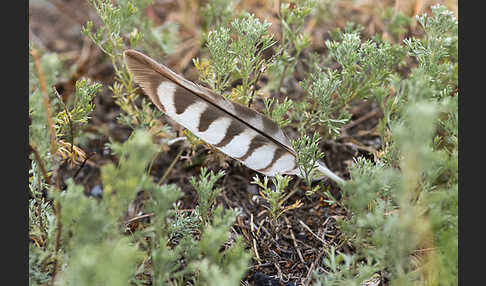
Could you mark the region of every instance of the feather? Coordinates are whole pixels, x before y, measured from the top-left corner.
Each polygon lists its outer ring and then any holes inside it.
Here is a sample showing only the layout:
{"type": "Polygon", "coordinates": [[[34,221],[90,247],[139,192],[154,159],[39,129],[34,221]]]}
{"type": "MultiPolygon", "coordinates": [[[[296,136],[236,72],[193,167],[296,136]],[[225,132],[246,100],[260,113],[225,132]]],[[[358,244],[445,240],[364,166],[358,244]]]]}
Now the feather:
{"type": "MultiPolygon", "coordinates": [[[[222,96],[206,88],[196,84],[175,73],[167,67],[139,52],[132,50],[126,50],[123,55],[128,68],[134,78],[155,105],[172,119],[206,142],[212,145],[225,154],[241,162],[247,167],[265,175],[273,176],[277,173],[286,174],[301,175],[296,162],[296,153],[292,148],[288,139],[276,123],[260,113],[238,103],[229,101],[222,96]]],[[[316,163],[319,171],[331,179],[339,183],[345,182],[328,169],[323,162],[316,163]]]]}

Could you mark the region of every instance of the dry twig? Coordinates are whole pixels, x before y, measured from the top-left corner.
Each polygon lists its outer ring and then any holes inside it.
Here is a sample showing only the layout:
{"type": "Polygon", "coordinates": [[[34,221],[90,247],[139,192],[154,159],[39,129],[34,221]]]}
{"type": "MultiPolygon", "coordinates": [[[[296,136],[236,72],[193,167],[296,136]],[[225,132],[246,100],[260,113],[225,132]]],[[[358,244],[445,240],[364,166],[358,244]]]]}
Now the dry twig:
{"type": "Polygon", "coordinates": [[[305,279],[303,283],[302,284],[306,286],[309,285],[309,284],[311,280],[311,274],[317,264],[320,260],[321,257],[324,252],[324,249],[321,249],[317,257],[312,263],[308,271],[305,279]]]}
{"type": "Polygon", "coordinates": [[[308,231],[316,238],[323,243],[323,244],[326,248],[328,245],[328,243],[324,240],[315,234],[310,228],[310,227],[305,224],[302,220],[298,219],[299,223],[308,231]]]}
{"type": "Polygon", "coordinates": [[[42,96],[43,94],[44,105],[47,118],[50,135],[51,145],[51,152],[53,156],[56,152],[57,148],[56,141],[56,135],[54,129],[53,120],[51,116],[50,104],[47,92],[46,83],[42,69],[38,52],[34,49],[30,52],[34,60],[34,64],[36,68],[40,85],[42,96]]]}
{"type": "Polygon", "coordinates": [[[292,227],[287,217],[285,216],[284,215],[284,219],[290,232],[291,237],[293,242],[294,247],[297,252],[299,257],[302,264],[302,265],[306,266],[305,263],[305,261],[303,257],[299,247],[298,247],[296,239],[294,233],[292,229],[292,227]]]}

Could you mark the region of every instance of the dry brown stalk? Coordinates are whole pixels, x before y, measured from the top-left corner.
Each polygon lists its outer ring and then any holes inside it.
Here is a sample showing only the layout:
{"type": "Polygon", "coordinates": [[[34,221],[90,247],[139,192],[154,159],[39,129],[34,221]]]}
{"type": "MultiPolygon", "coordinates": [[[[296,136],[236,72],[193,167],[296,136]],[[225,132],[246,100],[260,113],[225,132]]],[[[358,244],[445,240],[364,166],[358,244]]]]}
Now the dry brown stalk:
{"type": "Polygon", "coordinates": [[[51,146],[51,152],[54,156],[57,150],[56,139],[53,122],[51,115],[49,100],[46,85],[46,83],[42,69],[38,52],[34,48],[31,52],[37,72],[41,90],[43,97],[45,108],[48,124],[50,134],[51,146]]]}

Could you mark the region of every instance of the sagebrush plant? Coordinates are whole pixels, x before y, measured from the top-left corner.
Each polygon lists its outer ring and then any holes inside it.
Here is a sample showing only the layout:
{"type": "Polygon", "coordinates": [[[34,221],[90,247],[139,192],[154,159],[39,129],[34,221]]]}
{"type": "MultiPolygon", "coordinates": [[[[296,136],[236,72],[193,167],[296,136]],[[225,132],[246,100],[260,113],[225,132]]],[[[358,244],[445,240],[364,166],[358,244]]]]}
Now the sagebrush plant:
{"type": "Polygon", "coordinates": [[[65,104],[53,88],[58,77],[63,73],[62,64],[56,54],[39,51],[35,46],[29,45],[29,117],[31,122],[29,126],[29,145],[31,153],[31,166],[29,170],[29,192],[30,196],[29,209],[29,234],[31,240],[29,262],[30,284],[46,284],[63,265],[64,253],[60,246],[61,238],[62,214],[60,204],[56,199],[53,204],[52,199],[59,191],[57,168],[65,161],[77,162],[78,155],[85,153],[75,144],[80,144],[86,135],[82,131],[94,107],[93,100],[99,90],[100,85],[84,79],[77,81],[75,91],[65,104]]]}
{"type": "Polygon", "coordinates": [[[115,73],[115,81],[109,88],[117,104],[124,112],[118,118],[119,122],[134,129],[139,126],[150,128],[155,135],[163,128],[154,119],[160,117],[161,113],[156,109],[150,108],[147,100],[143,98],[141,103],[136,103],[139,94],[123,59],[123,51],[130,48],[135,49],[140,47],[157,54],[167,54],[174,51],[177,40],[177,25],[171,23],[156,27],[149,18],[143,15],[145,9],[153,0],[134,1],[126,0],[109,1],[105,0],[88,0],[89,4],[93,7],[102,21],[102,25],[96,29],[90,20],[83,28],[83,34],[93,41],[110,59],[115,73]]]}
{"type": "MultiPolygon", "coordinates": [[[[325,57],[306,52],[311,40],[304,30],[305,19],[317,17],[323,5],[331,6],[333,1],[292,1],[279,7],[282,34],[279,42],[269,31],[269,23],[250,13],[234,11],[236,0],[210,0],[202,9],[205,27],[200,39],[208,55],[194,60],[202,82],[228,98],[250,106],[257,98],[264,103],[263,111],[280,126],[297,130],[299,136],[292,141],[305,182],[310,187],[315,176],[315,163],[324,157],[320,145],[324,140],[340,135],[341,128],[351,119],[350,104],[364,100],[377,102],[384,115],[376,129],[381,133],[382,147],[374,160],[358,157],[350,169],[351,179],[342,186],[343,195],[337,199],[320,184],[311,191],[325,191],[326,203],[345,208],[347,216],[337,220],[345,243],[352,251],[336,247],[327,248],[312,275],[317,285],[366,285],[377,277],[388,285],[457,285],[458,177],[458,92],[457,19],[442,6],[433,6],[431,16],[424,15],[417,18],[425,36],[406,39],[401,44],[393,44],[379,36],[366,40],[361,36],[362,27],[349,23],[343,30],[335,29],[326,43],[328,53],[325,57]],[[293,76],[298,61],[303,61],[308,69],[304,79],[299,83],[304,95],[302,99],[292,101],[286,97],[286,80],[293,76]],[[418,63],[408,74],[398,71],[408,56],[418,63]],[[264,98],[257,88],[264,73],[269,81],[260,89],[277,94],[264,98]],[[264,52],[271,52],[273,57],[264,57],[264,52]]],[[[239,211],[223,209],[216,201],[224,186],[217,185],[225,174],[204,168],[190,182],[200,199],[194,211],[186,212],[180,210],[181,188],[172,184],[159,184],[151,174],[150,167],[155,157],[170,149],[165,140],[157,147],[152,140],[160,131],[170,129],[156,119],[162,115],[145,100],[137,100],[139,92],[125,66],[121,52],[126,49],[143,49],[150,53],[165,55],[172,52],[177,42],[177,25],[171,24],[156,27],[141,13],[152,1],[127,1],[88,0],[100,17],[102,25],[96,28],[88,22],[83,31],[108,57],[115,71],[115,81],[109,88],[122,112],[118,122],[132,128],[132,135],[123,143],[111,141],[106,147],[118,161],[100,166],[103,198],[86,197],[83,187],[69,178],[63,191],[57,183],[59,167],[66,158],[66,147],[79,145],[82,149],[86,136],[83,131],[94,108],[93,99],[101,90],[101,84],[85,79],[79,80],[69,101],[63,104],[52,88],[64,70],[56,54],[43,52],[30,44],[29,71],[29,143],[31,147],[29,178],[29,281],[31,285],[147,285],[239,285],[251,259],[241,237],[230,234],[239,211]],[[144,210],[151,218],[145,228],[130,233],[126,219],[127,208],[138,193],[148,197],[144,210]],[[46,112],[45,98],[51,111],[46,112]],[[44,79],[39,79],[39,65],[44,79]]],[[[258,185],[273,226],[285,212],[301,206],[301,202],[283,205],[292,177],[279,175],[273,178],[255,176],[252,183],[258,185]]],[[[391,15],[384,10],[384,18],[390,22],[389,31],[395,39],[400,39],[410,21],[403,15],[391,15]]],[[[187,133],[188,140],[195,143],[197,138],[187,133]]]]}
{"type": "Polygon", "coordinates": [[[324,153],[319,149],[319,145],[320,137],[316,132],[312,137],[304,134],[303,136],[294,140],[291,140],[292,147],[297,150],[296,159],[300,173],[302,174],[308,186],[310,186],[313,178],[314,173],[317,169],[316,163],[324,157],[324,153]]]}
{"type": "MultiPolygon", "coordinates": [[[[129,1],[90,1],[104,24],[93,33],[92,23],[88,23],[84,31],[109,57],[115,70],[115,82],[110,88],[117,103],[125,112],[119,118],[120,123],[130,126],[135,130],[125,143],[110,142],[107,146],[118,159],[117,163],[109,163],[101,166],[101,179],[103,187],[103,196],[101,200],[84,195],[84,186],[77,185],[70,179],[66,181],[67,188],[61,191],[55,182],[55,175],[63,157],[51,151],[62,145],[63,140],[71,143],[80,141],[84,135],[83,130],[94,107],[93,98],[100,90],[101,85],[82,78],[76,84],[75,92],[70,101],[64,104],[53,89],[45,90],[41,86],[53,87],[59,75],[64,72],[56,55],[39,52],[31,45],[29,95],[29,141],[33,151],[31,158],[32,164],[29,173],[29,189],[31,196],[29,207],[29,232],[31,240],[29,262],[30,284],[79,285],[104,284],[102,285],[145,284],[150,279],[160,285],[186,285],[189,281],[202,285],[238,285],[250,257],[244,248],[241,238],[231,241],[223,252],[219,249],[230,240],[229,229],[234,222],[237,212],[224,210],[219,206],[208,213],[218,189],[212,189],[215,181],[212,172],[208,178],[204,170],[195,186],[203,198],[203,206],[193,213],[187,214],[178,212],[177,201],[182,194],[179,188],[173,185],[158,185],[146,170],[160,150],[152,141],[152,135],[167,126],[154,126],[155,119],[161,115],[143,101],[141,108],[135,100],[137,93],[122,58],[122,51],[128,47],[135,48],[141,39],[140,30],[145,31],[152,26],[141,15],[141,11],[150,1],[133,3],[129,1]],[[128,237],[125,232],[126,224],[124,217],[130,203],[139,192],[145,192],[151,197],[147,210],[153,212],[153,225],[128,237]],[[41,72],[44,76],[43,82],[38,78],[39,71],[34,54],[39,60],[41,72]],[[151,276],[143,273],[147,264],[151,265],[151,276]],[[50,107],[50,113],[46,112],[44,94],[50,107]],[[55,141],[51,141],[50,118],[55,141]],[[205,211],[204,220],[201,216],[201,208],[205,211]],[[209,178],[209,183],[203,182],[209,178]]],[[[217,178],[221,177],[224,173],[217,173],[217,178]]]]}
{"type": "Polygon", "coordinates": [[[270,219],[273,224],[276,224],[278,218],[284,213],[295,208],[299,208],[302,204],[298,199],[294,204],[286,206],[282,206],[282,200],[286,194],[286,189],[292,178],[293,177],[278,174],[273,178],[271,179],[273,186],[268,185],[270,179],[264,175],[263,182],[257,174],[251,183],[258,185],[261,189],[260,193],[263,198],[269,205],[268,210],[268,214],[270,219]]]}
{"type": "Polygon", "coordinates": [[[75,83],[75,93],[74,99],[70,105],[64,105],[64,109],[56,114],[56,125],[55,125],[58,137],[70,142],[75,138],[79,138],[83,129],[87,124],[89,119],[89,115],[94,109],[93,98],[97,95],[102,85],[98,83],[93,83],[88,79],[81,79],[75,83]]]}
{"type": "MultiPolygon", "coordinates": [[[[347,198],[343,203],[351,215],[340,222],[341,228],[357,251],[351,256],[334,249],[329,257],[341,257],[337,266],[328,259],[323,264],[331,270],[327,275],[316,274],[317,282],[327,285],[357,285],[370,278],[370,274],[377,273],[391,285],[457,285],[458,241],[458,227],[457,112],[457,21],[451,12],[439,5],[432,7],[432,15],[417,18],[425,33],[425,39],[412,38],[404,40],[410,55],[416,58],[418,65],[406,78],[400,80],[396,74],[388,84],[395,90],[394,98],[389,98],[383,103],[383,96],[376,98],[386,113],[380,128],[388,128],[388,135],[384,137],[384,147],[377,161],[373,162],[363,158],[358,159],[351,169],[351,180],[343,187],[347,198]]],[[[341,49],[338,44],[334,50],[341,49]]]]}
{"type": "MultiPolygon", "coordinates": [[[[145,264],[150,261],[152,266],[152,278],[159,285],[170,283],[184,284],[189,280],[199,280],[201,285],[210,285],[214,282],[226,285],[237,285],[246,268],[249,256],[244,249],[242,242],[238,239],[222,253],[219,249],[229,238],[229,229],[234,222],[237,213],[233,211],[224,211],[220,206],[212,212],[212,219],[203,220],[196,211],[189,215],[180,215],[175,204],[182,194],[179,188],[173,185],[158,185],[146,172],[146,168],[158,151],[149,132],[136,129],[125,143],[110,143],[110,148],[119,159],[118,164],[110,163],[102,166],[101,171],[104,190],[103,199],[99,201],[92,197],[87,197],[83,192],[83,187],[68,180],[66,190],[62,192],[52,192],[49,196],[62,206],[62,217],[57,217],[47,210],[41,211],[42,217],[34,214],[35,208],[31,211],[31,236],[33,240],[47,241],[43,249],[31,247],[31,279],[39,283],[47,282],[49,270],[47,263],[51,260],[56,232],[61,231],[62,252],[55,257],[64,265],[56,281],[56,285],[77,284],[83,285],[94,284],[115,285],[126,284],[128,280],[135,284],[146,283],[144,277],[140,277],[145,264]],[[151,199],[147,210],[154,213],[152,226],[130,236],[124,235],[125,229],[124,212],[137,193],[142,191],[148,192],[151,199]],[[40,228],[39,219],[43,219],[47,234],[40,228]],[[61,220],[62,230],[56,229],[55,220],[61,220]],[[184,257],[189,268],[181,268],[181,261],[184,257]],[[193,238],[198,232],[202,238],[198,241],[193,238]],[[151,238],[147,243],[146,236],[151,238]]],[[[199,192],[218,193],[211,189],[217,175],[210,174],[210,179],[204,171],[197,185],[199,192]]]]}
{"type": "MultiPolygon", "coordinates": [[[[207,31],[214,29],[216,27],[228,27],[233,17],[235,6],[239,0],[208,0],[205,6],[201,8],[201,12],[204,18],[204,29],[207,31]]],[[[208,35],[203,35],[202,38],[205,39],[208,35]]]]}
{"type": "Polygon", "coordinates": [[[286,79],[293,74],[297,62],[304,49],[310,45],[310,36],[304,33],[304,25],[306,17],[312,12],[318,1],[300,0],[289,3],[281,3],[280,5],[279,16],[282,28],[281,37],[278,47],[276,47],[276,55],[274,60],[269,65],[269,74],[271,79],[266,88],[280,92],[286,79]]]}
{"type": "Polygon", "coordinates": [[[276,43],[272,35],[268,33],[269,22],[261,21],[252,14],[247,13],[243,13],[232,21],[228,26],[221,26],[209,32],[207,38],[206,47],[208,48],[209,58],[204,60],[195,59],[194,63],[200,74],[200,80],[206,83],[214,90],[221,93],[235,81],[240,80],[241,84],[232,89],[230,93],[223,93],[226,97],[240,102],[246,105],[252,102],[256,89],[256,84],[261,74],[266,69],[267,61],[262,55],[264,51],[268,49],[276,43]],[[232,33],[236,35],[236,39],[231,38],[232,33]]]}
{"type": "MultiPolygon", "coordinates": [[[[318,67],[314,67],[314,71],[310,73],[308,78],[301,82],[301,86],[305,89],[309,96],[309,99],[312,100],[312,106],[309,112],[304,114],[303,120],[307,122],[312,126],[326,126],[330,135],[338,135],[342,126],[349,121],[349,114],[346,112],[340,112],[338,118],[333,118],[333,114],[340,109],[342,109],[342,106],[336,104],[332,97],[337,90],[341,83],[336,72],[332,71],[324,72],[323,69],[317,66],[318,67]]],[[[308,124],[300,124],[301,132],[305,132],[305,126],[308,124]]]]}
{"type": "MultiPolygon", "coordinates": [[[[45,105],[44,106],[43,95],[47,96],[50,102],[57,102],[57,99],[52,89],[50,89],[45,91],[41,89],[38,75],[37,66],[34,62],[33,54],[32,53],[36,49],[30,45],[29,52],[29,118],[31,119],[31,123],[29,126],[29,143],[37,148],[39,154],[42,160],[45,161],[46,169],[50,169],[53,155],[50,144],[50,131],[48,127],[48,118],[45,105]]],[[[46,53],[39,55],[39,64],[45,75],[44,76],[45,85],[49,87],[54,85],[56,82],[56,77],[60,76],[61,70],[61,62],[55,53],[46,53]]],[[[52,104],[51,105],[51,111],[57,106],[57,112],[62,107],[52,104]]]]}
{"type": "Polygon", "coordinates": [[[214,199],[219,195],[222,190],[221,188],[215,188],[214,185],[220,178],[224,176],[224,171],[220,170],[216,174],[212,171],[208,172],[208,171],[205,167],[201,168],[200,177],[198,181],[193,177],[190,181],[191,184],[195,189],[198,194],[199,198],[198,205],[195,211],[200,214],[203,223],[207,223],[209,218],[210,210],[212,206],[214,199]]]}

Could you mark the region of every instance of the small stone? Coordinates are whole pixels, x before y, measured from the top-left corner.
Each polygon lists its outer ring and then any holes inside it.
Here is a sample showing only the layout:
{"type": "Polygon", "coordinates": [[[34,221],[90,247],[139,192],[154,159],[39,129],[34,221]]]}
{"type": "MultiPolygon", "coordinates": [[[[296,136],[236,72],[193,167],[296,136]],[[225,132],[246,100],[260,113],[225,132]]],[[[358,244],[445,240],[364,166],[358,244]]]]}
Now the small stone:
{"type": "Polygon", "coordinates": [[[98,198],[101,198],[102,196],[103,191],[100,185],[95,185],[91,190],[90,192],[91,196],[98,198]]]}

